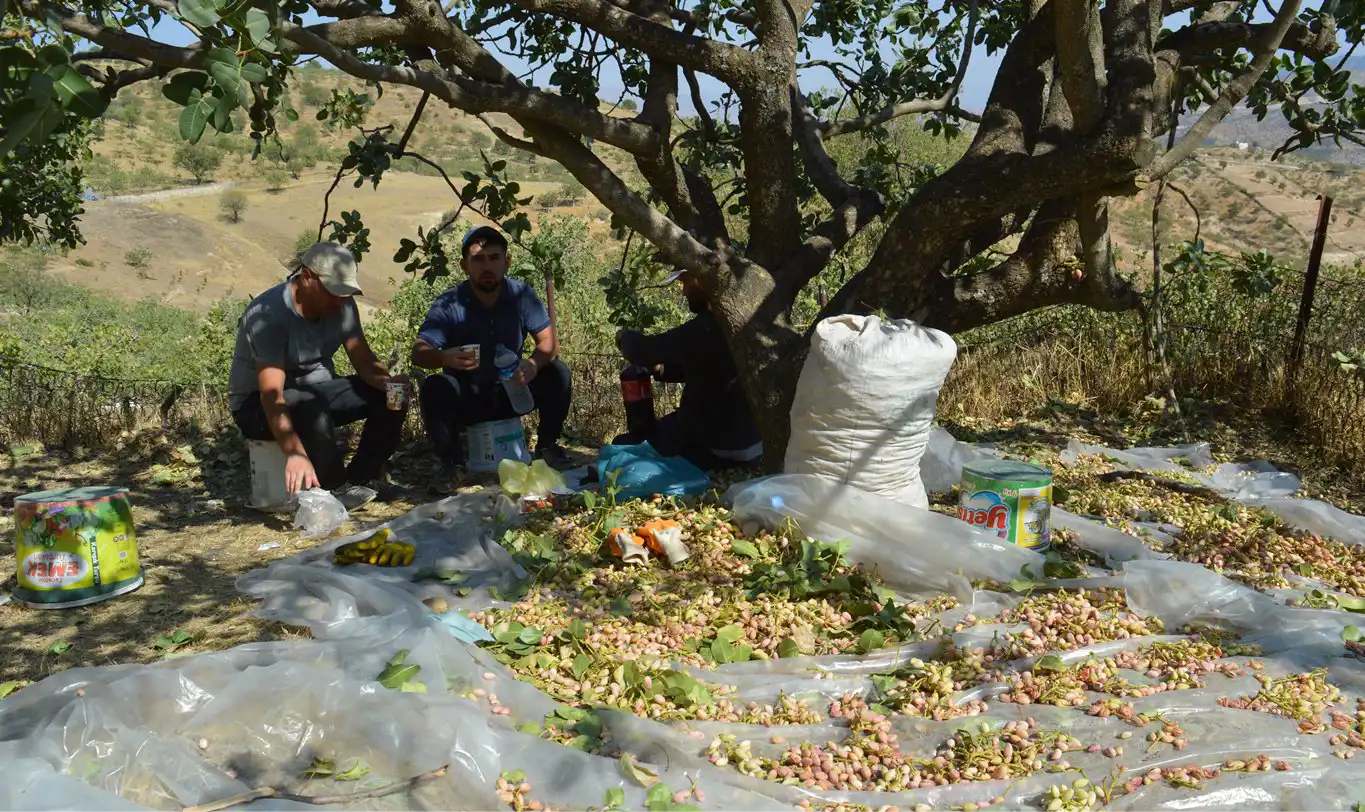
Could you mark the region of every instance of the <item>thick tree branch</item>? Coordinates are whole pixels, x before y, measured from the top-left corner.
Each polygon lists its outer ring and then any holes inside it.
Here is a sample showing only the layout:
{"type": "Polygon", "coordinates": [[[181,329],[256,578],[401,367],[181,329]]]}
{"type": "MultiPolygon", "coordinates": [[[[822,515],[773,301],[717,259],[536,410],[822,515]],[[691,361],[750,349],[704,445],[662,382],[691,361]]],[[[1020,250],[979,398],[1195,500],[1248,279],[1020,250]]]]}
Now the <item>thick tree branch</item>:
{"type": "Polygon", "coordinates": [[[1100,123],[1104,113],[1106,79],[1105,74],[1102,30],[1097,6],[1089,0],[1051,0],[1055,6],[1056,45],[1057,57],[1056,83],[1063,92],[1071,113],[1072,122],[1078,134],[1087,135],[1100,123]]]}
{"type": "Polygon", "coordinates": [[[1079,242],[1079,228],[1064,203],[1044,205],[1013,255],[992,269],[968,276],[938,279],[932,298],[912,316],[926,325],[952,332],[990,323],[1035,309],[1042,303],[1079,303],[1103,310],[1123,310],[1137,306],[1137,292],[1125,281],[1111,274],[1095,278],[1083,273],[1075,257],[1079,242]]]}
{"type": "Polygon", "coordinates": [[[796,123],[796,136],[806,170],[817,190],[836,209],[860,191],[840,175],[834,162],[828,153],[821,137],[818,124],[801,98],[797,89],[792,90],[792,102],[796,123]]]}
{"type": "Polygon", "coordinates": [[[688,85],[691,99],[701,124],[703,138],[708,141],[714,141],[717,136],[715,124],[706,108],[695,72],[684,67],[683,72],[688,85]]]}
{"type": "Polygon", "coordinates": [[[477,114],[478,118],[502,141],[516,148],[533,153],[541,157],[547,157],[538,145],[511,135],[503,128],[495,124],[487,114],[477,114]]]}
{"type": "Polygon", "coordinates": [[[885,203],[879,194],[870,190],[860,190],[837,207],[826,221],[817,227],[811,237],[804,241],[789,262],[781,283],[790,304],[803,288],[829,264],[831,257],[885,211],[885,203]]]}
{"type": "Polygon", "coordinates": [[[418,44],[422,40],[402,19],[380,15],[354,18],[305,26],[307,30],[338,48],[349,50],[367,46],[397,44],[418,44]]]}
{"type": "Polygon", "coordinates": [[[426,91],[456,108],[473,114],[499,112],[556,123],[632,153],[647,152],[655,147],[653,132],[647,127],[627,120],[604,115],[562,96],[519,86],[494,85],[461,76],[452,81],[441,78],[432,72],[401,66],[391,66],[365,62],[338,48],[309,29],[286,24],[281,25],[285,36],[307,53],[316,53],[351,74],[366,79],[409,85],[426,91]]]}
{"type": "Polygon", "coordinates": [[[361,0],[309,0],[309,4],[321,15],[342,19],[347,19],[382,14],[381,12],[361,0]]]}
{"type": "Polygon", "coordinates": [[[1300,6],[1300,0],[1282,0],[1282,5],[1273,23],[1261,33],[1254,50],[1254,56],[1248,68],[1231,81],[1224,89],[1219,99],[1211,105],[1178,143],[1155,162],[1149,175],[1154,179],[1164,177],[1186,158],[1200,145],[1215,126],[1222,121],[1245,96],[1265,72],[1293,22],[1300,6]]]}
{"type": "Polygon", "coordinates": [[[619,43],[640,50],[653,57],[663,57],[670,61],[720,78],[731,84],[739,84],[751,78],[750,72],[754,65],[754,56],[748,51],[704,37],[685,34],[601,0],[509,0],[510,4],[525,11],[543,13],[566,19],[609,37],[619,43]]]}
{"type": "MultiPolygon", "coordinates": [[[[1057,7],[1055,14],[1057,53],[1057,66],[1053,94],[1063,95],[1069,109],[1073,133],[1082,136],[1091,135],[1104,117],[1105,91],[1104,43],[1099,8],[1088,0],[1052,0],[1057,7]]],[[[1080,196],[1076,213],[1086,271],[1093,277],[1106,273],[1113,261],[1107,202],[1100,196],[1086,191],[1080,196]]]]}
{"type": "MultiPolygon", "coordinates": [[[[1183,61],[1190,62],[1221,49],[1238,48],[1257,48],[1274,29],[1275,22],[1257,24],[1234,21],[1201,21],[1178,30],[1160,39],[1157,49],[1178,51],[1183,61]]],[[[1317,61],[1335,54],[1339,47],[1333,18],[1322,18],[1325,24],[1314,30],[1301,22],[1292,21],[1277,48],[1298,53],[1317,61]]]]}
{"type": "Polygon", "coordinates": [[[826,137],[864,130],[880,125],[901,116],[947,111],[952,108],[966,75],[972,54],[975,34],[979,15],[978,0],[972,0],[969,10],[968,21],[961,60],[958,65],[958,70],[950,86],[937,99],[904,101],[887,107],[877,112],[841,121],[821,123],[821,127],[826,137]]]}
{"type": "MultiPolygon", "coordinates": [[[[154,65],[149,65],[134,69],[116,71],[111,67],[106,67],[102,74],[96,67],[86,64],[78,64],[77,69],[84,76],[100,84],[101,89],[106,96],[113,97],[120,89],[149,79],[163,77],[171,72],[171,68],[154,65]]],[[[103,58],[118,58],[107,56],[103,58]]]]}
{"type": "Polygon", "coordinates": [[[17,6],[24,16],[36,20],[52,19],[59,23],[63,30],[133,59],[142,60],[164,66],[186,68],[196,67],[199,51],[195,49],[168,45],[147,38],[104,26],[85,16],[64,7],[32,0],[18,0],[17,6]]]}
{"type": "Polygon", "coordinates": [[[1025,24],[1006,50],[981,119],[981,125],[965,157],[974,158],[1006,153],[1027,153],[1032,151],[1043,122],[1045,95],[1051,79],[1047,66],[1054,53],[1055,32],[1052,21],[1052,8],[1050,4],[1043,7],[1037,16],[1025,24]]]}
{"type": "Polygon", "coordinates": [[[552,125],[527,119],[520,122],[549,159],[558,162],[628,226],[637,231],[660,249],[670,263],[699,273],[711,281],[719,276],[724,257],[705,246],[638,196],[582,142],[552,125]]]}

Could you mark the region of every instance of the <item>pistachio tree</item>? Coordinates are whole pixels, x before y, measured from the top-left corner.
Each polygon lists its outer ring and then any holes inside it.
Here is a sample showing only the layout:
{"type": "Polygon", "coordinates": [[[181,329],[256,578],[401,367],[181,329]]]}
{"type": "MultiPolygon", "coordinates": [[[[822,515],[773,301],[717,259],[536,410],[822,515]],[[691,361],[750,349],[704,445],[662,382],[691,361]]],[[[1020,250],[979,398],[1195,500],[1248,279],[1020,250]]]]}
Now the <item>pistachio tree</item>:
{"type": "MultiPolygon", "coordinates": [[[[246,109],[253,136],[269,140],[280,116],[296,116],[281,103],[295,66],[314,57],[377,87],[410,86],[424,95],[404,133],[370,133],[343,167],[375,182],[406,146],[428,101],[480,116],[505,145],[557,162],[667,263],[700,274],[764,427],[770,461],[780,460],[788,432],[786,416],[810,332],[790,322],[791,304],[863,233],[877,239],[819,315],[876,311],[957,332],[1059,302],[1117,311],[1138,306],[1142,294],[1116,268],[1108,227],[1108,202],[1164,179],[1238,105],[1285,118],[1295,134],[1279,154],[1327,142],[1359,141],[1365,107],[1343,68],[1342,43],[1361,41],[1365,4],[1338,0],[424,0],[6,0],[3,161],[55,167],[66,152],[48,147],[100,113],[120,87],[156,77],[181,107],[180,132],[188,142],[233,127],[233,111],[246,109]],[[910,120],[934,133],[970,142],[956,163],[931,172],[903,166],[890,138],[893,126],[910,120]],[[1000,59],[984,110],[973,114],[959,101],[964,78],[983,53],[1000,59]],[[607,83],[639,103],[633,115],[602,109],[607,83]],[[611,149],[627,155],[645,183],[631,184],[605,158],[611,149]],[[191,33],[190,42],[159,36],[172,18],[191,33]],[[857,140],[858,150],[834,149],[838,139],[857,140]]],[[[473,181],[453,192],[513,211],[522,200],[512,191],[473,181]]],[[[18,209],[7,195],[5,218],[69,217],[57,200],[49,210],[18,209]]],[[[347,116],[347,99],[333,99],[336,115],[347,116]]],[[[342,222],[337,234],[359,233],[360,225],[342,222]]]]}

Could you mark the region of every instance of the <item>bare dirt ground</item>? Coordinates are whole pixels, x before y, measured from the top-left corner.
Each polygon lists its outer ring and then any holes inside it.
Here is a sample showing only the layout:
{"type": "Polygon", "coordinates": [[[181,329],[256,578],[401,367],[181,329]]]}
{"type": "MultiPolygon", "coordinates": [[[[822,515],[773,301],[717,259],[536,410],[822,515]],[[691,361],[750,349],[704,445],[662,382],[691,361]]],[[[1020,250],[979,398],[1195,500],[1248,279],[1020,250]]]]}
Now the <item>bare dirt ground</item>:
{"type": "MultiPolygon", "coordinates": [[[[154,432],[126,438],[124,448],[80,458],[61,451],[0,455],[0,593],[13,589],[16,566],[12,505],[15,496],[52,488],[114,483],[128,488],[146,584],[135,592],[88,606],[62,610],[34,609],[13,601],[0,607],[0,687],[9,681],[33,682],[64,669],[161,660],[165,657],[221,649],[249,642],[305,637],[306,632],[249,616],[257,601],[239,592],[234,584],[241,574],[320,543],[300,538],[289,514],[271,515],[243,507],[249,489],[244,450],[233,431],[211,436],[171,441],[154,432]],[[158,647],[158,638],[175,636],[176,631],[190,635],[189,643],[158,647]]],[[[370,503],[352,514],[341,534],[361,531],[431,500],[424,489],[433,463],[423,448],[408,444],[395,456],[393,479],[411,489],[407,500],[388,504],[370,503]]],[[[580,465],[592,458],[579,449],[573,453],[580,465]]]]}
{"type": "MultiPolygon", "coordinates": [[[[158,199],[158,193],[138,197],[141,202],[90,201],[81,224],[88,243],[51,263],[54,274],[112,295],[135,300],[150,296],[171,305],[202,311],[222,296],[253,296],[284,277],[283,262],[290,258],[302,233],[316,234],[322,213],[324,196],[334,176],[321,172],[304,175],[297,183],[277,192],[269,192],[259,183],[240,183],[235,187],[247,196],[247,206],[238,223],[229,223],[220,216],[221,188],[209,194],[158,199]],[[128,263],[132,250],[151,252],[144,269],[128,263]]],[[[361,262],[361,278],[368,306],[383,306],[406,273],[392,258],[402,238],[416,239],[417,227],[430,228],[460,204],[441,178],[392,172],[375,189],[368,184],[356,189],[351,181],[343,181],[330,198],[330,218],[338,220],[340,211],[359,210],[370,232],[371,252],[361,262]]],[[[529,212],[533,223],[548,214],[606,221],[586,205],[529,212]]],[[[558,186],[552,183],[525,183],[522,187],[527,194],[538,194],[558,186]]],[[[467,210],[461,217],[480,224],[483,219],[467,210]]]]}

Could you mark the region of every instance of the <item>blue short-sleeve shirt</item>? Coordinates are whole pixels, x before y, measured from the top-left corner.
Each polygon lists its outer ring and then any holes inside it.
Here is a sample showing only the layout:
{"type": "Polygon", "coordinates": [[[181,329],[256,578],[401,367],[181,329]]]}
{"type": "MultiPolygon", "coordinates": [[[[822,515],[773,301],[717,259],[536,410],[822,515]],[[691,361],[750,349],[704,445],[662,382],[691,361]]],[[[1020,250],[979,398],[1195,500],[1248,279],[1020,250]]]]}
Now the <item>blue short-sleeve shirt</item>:
{"type": "MultiPolygon", "coordinates": [[[[433,303],[416,337],[437,350],[442,350],[473,344],[480,345],[480,367],[476,376],[481,380],[492,380],[497,378],[493,360],[499,345],[505,346],[521,357],[526,336],[539,333],[551,325],[547,309],[531,286],[517,279],[505,278],[502,292],[490,308],[478,300],[471,283],[467,280],[441,294],[433,303]]],[[[446,373],[463,376],[471,373],[445,369],[446,373]]]]}

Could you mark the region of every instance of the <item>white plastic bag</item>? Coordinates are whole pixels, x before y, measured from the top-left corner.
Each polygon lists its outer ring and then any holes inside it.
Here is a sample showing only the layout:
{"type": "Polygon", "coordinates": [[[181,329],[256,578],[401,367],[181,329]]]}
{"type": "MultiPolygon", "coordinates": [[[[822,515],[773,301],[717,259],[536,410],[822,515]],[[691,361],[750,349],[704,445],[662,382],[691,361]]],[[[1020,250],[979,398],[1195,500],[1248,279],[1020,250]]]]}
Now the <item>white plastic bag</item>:
{"type": "Polygon", "coordinates": [[[798,384],[791,412],[791,433],[783,472],[813,474],[917,507],[928,507],[920,472],[920,460],[926,448],[940,390],[956,357],[956,343],[947,333],[922,327],[910,320],[883,321],[877,317],[843,315],[818,323],[798,384]]]}
{"type": "Polygon", "coordinates": [[[325,538],[340,528],[346,520],[348,515],[346,508],[333,494],[326,490],[318,488],[298,492],[298,507],[293,527],[302,529],[301,538],[325,538]]]}

